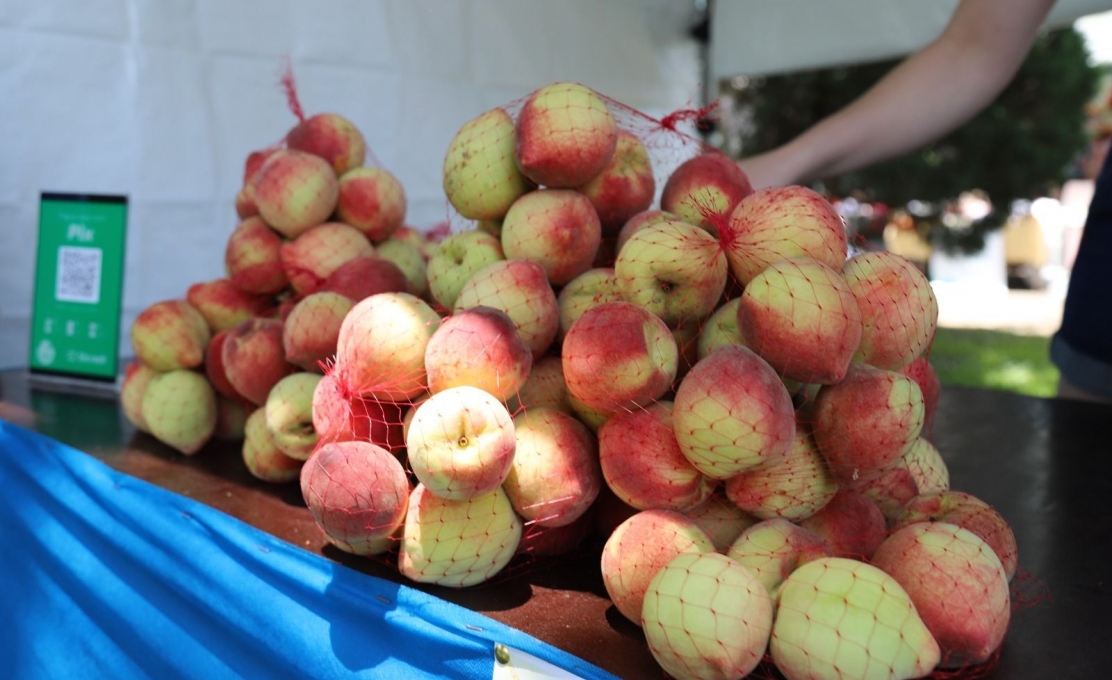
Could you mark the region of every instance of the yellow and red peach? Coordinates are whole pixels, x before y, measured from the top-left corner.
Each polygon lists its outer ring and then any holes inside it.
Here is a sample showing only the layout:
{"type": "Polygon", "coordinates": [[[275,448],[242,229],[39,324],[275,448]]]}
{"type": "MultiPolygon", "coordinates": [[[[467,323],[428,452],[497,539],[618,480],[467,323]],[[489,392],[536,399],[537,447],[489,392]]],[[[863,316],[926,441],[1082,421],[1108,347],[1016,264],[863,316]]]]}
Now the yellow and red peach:
{"type": "Polygon", "coordinates": [[[727,345],[719,348],[697,363],[679,385],[674,400],[673,421],[681,451],[704,474],[716,479],[726,479],[751,469],[774,464],[784,459],[795,437],[796,425],[794,408],[788,391],[773,369],[750,349],[739,345],[727,345]]]}
{"type": "Polygon", "coordinates": [[[225,265],[228,277],[236,287],[247,293],[270,294],[278,293],[290,283],[281,262],[281,247],[284,240],[259,217],[248,217],[240,223],[230,237],[225,250],[225,265]]]}
{"type": "Polygon", "coordinates": [[[405,472],[400,462],[389,452],[370,443],[353,441],[324,444],[304,465],[300,474],[300,485],[303,497],[311,514],[330,542],[344,551],[358,555],[373,555],[385,552],[396,544],[395,533],[405,518],[410,489],[405,472]]]}
{"type": "Polygon", "coordinates": [[[923,420],[923,397],[918,385],[905,375],[856,362],[851,364],[844,379],[838,384],[824,386],[818,393],[811,411],[815,441],[826,459],[835,478],[848,482],[880,472],[894,463],[919,436],[923,420]]]}
{"type": "Polygon", "coordinates": [[[909,595],[918,613],[940,647],[942,668],[961,668],[986,662],[1003,641],[1010,621],[1010,599],[1008,581],[1000,561],[987,543],[974,534],[958,526],[943,522],[925,522],[909,525],[893,532],[876,551],[871,563],[893,577],[909,595]]]}
{"type": "Polygon", "coordinates": [[[647,149],[635,135],[625,130],[619,130],[613,159],[599,174],[577,189],[588,198],[597,212],[603,235],[615,236],[626,222],[635,215],[650,208],[655,196],[655,182],[652,164],[647,149]]]}
{"type": "Polygon", "coordinates": [[[740,201],[730,214],[721,234],[731,270],[740,283],[745,285],[768,266],[782,259],[804,257],[815,260],[839,272],[846,258],[847,246],[845,228],[841,218],[828,201],[815,191],[799,185],[764,189],[753,193],[740,201]]]}
{"type": "Polygon", "coordinates": [[[288,148],[313,154],[326,160],[338,176],[350,170],[361,166],[365,160],[366,146],[364,136],[351,121],[341,115],[333,113],[320,113],[305,119],[289,131],[286,136],[286,144],[288,148]]]}
{"type": "Polygon", "coordinates": [[[161,372],[182,368],[196,368],[203,364],[208,343],[212,337],[208,323],[198,310],[185,300],[167,300],[157,302],[140,312],[131,328],[131,341],[137,360],[155,370],[161,372]]]}
{"type": "Polygon", "coordinates": [[[627,302],[609,302],[588,309],[568,331],[562,347],[563,370],[569,393],[589,407],[607,412],[648,404],[661,397],[672,387],[678,364],[678,352],[674,338],[663,321],[644,308],[627,302]]]}
{"type": "Polygon", "coordinates": [[[672,420],[672,402],[662,401],[644,407],[619,411],[598,429],[599,459],[604,479],[612,491],[625,503],[640,510],[658,508],[686,511],[706,501],[718,483],[704,476],[683,455],[676,441],[672,420]]]}
{"type": "Polygon", "coordinates": [[[541,88],[530,94],[517,116],[515,158],[520,171],[536,184],[551,188],[575,188],[587,182],[604,170],[614,156],[618,135],[616,120],[602,97],[589,88],[577,83],[559,82],[541,88]]]}
{"type": "Polygon", "coordinates": [[[687,160],[673,171],[665,184],[661,198],[661,209],[677,215],[684,221],[705,228],[716,234],[720,225],[726,222],[735,206],[753,191],[748,178],[738,163],[719,151],[710,151],[687,160]]]}
{"type": "Polygon", "coordinates": [[[502,485],[518,515],[541,526],[556,527],[570,524],[584,514],[597,497],[603,483],[598,461],[597,441],[585,425],[566,413],[551,408],[539,407],[519,413],[513,420],[516,444],[509,473],[502,485]]]}
{"type": "Polygon", "coordinates": [[[389,237],[403,224],[407,208],[406,194],[399,180],[391,173],[383,168],[369,167],[358,167],[345,172],[339,177],[338,190],[339,194],[336,215],[339,220],[359,230],[373,243],[378,243],[389,237]]]}
{"type": "Polygon", "coordinates": [[[477,306],[483,305],[502,310],[513,320],[519,334],[530,348],[535,359],[543,355],[553,343],[559,329],[559,311],[556,296],[542,266],[529,260],[514,259],[497,261],[476,272],[460,289],[453,308],[457,312],[477,306]]]}
{"type": "Polygon", "coordinates": [[[929,349],[936,329],[939,305],[928,280],[916,266],[904,257],[888,252],[869,252],[857,255],[845,263],[843,273],[851,291],[858,303],[863,321],[863,331],[858,356],[860,360],[883,369],[899,370],[929,349]]]}
{"type": "Polygon", "coordinates": [[[843,379],[862,338],[862,322],[855,298],[840,273],[813,259],[795,258],[782,260],[770,265],[749,281],[744,290],[738,312],[738,325],[746,344],[786,378],[810,384],[833,384],[843,379]]]}
{"type": "Polygon", "coordinates": [[[441,318],[426,302],[407,293],[380,293],[358,302],[344,319],[338,339],[336,365],[337,377],[353,395],[403,403],[428,389],[424,358],[429,340],[440,325],[441,318]]]}
{"type": "Polygon", "coordinates": [[[255,405],[261,406],[265,404],[270,391],[279,380],[295,371],[296,367],[286,361],[282,338],[283,324],[280,320],[257,318],[242,322],[230,330],[224,341],[221,357],[227,379],[237,394],[255,405]]]}
{"type": "Polygon", "coordinates": [[[271,227],[288,238],[295,238],[305,231],[326,221],[336,208],[339,193],[337,176],[328,162],[316,155],[288,149],[278,151],[267,158],[252,180],[256,205],[263,220],[271,227]]]}
{"type": "Polygon", "coordinates": [[[515,137],[514,122],[505,110],[497,107],[465,123],[456,134],[449,146],[443,165],[442,182],[444,191],[450,203],[462,217],[474,220],[502,220],[513,201],[536,186],[522,174],[515,161],[515,137]]]}
{"type": "Polygon", "coordinates": [[[514,396],[528,379],[533,363],[532,351],[520,336],[512,319],[504,311],[484,306],[477,306],[459,312],[445,319],[430,339],[426,348],[425,363],[429,390],[434,394],[449,388],[465,385],[482,389],[502,402],[514,396]]]}
{"type": "Polygon", "coordinates": [[[552,286],[562,286],[592,267],[601,239],[599,218],[590,201],[582,194],[569,190],[546,190],[530,192],[522,196],[511,206],[502,223],[501,238],[502,249],[507,259],[527,259],[539,263],[544,269],[552,286]]]}

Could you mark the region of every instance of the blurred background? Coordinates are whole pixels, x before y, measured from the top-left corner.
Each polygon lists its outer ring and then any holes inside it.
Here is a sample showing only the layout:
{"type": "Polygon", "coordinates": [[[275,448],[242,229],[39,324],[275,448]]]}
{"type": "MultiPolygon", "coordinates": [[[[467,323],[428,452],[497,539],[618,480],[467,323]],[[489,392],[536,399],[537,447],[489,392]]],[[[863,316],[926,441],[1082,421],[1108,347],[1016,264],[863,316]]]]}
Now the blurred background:
{"type": "MultiPolygon", "coordinates": [[[[137,313],[157,300],[182,297],[190,284],[223,276],[222,246],[237,222],[234,206],[248,152],[278,143],[296,121],[278,81],[288,57],[306,113],[339,112],[363,130],[374,162],[394,172],[407,191],[409,225],[431,231],[448,217],[440,179],[444,152],[460,124],[556,80],[576,80],[652,116],[718,102],[697,133],[737,158],[782,143],[864,91],[902,57],[939,35],[956,1],[826,0],[804,4],[769,0],[563,0],[406,0],[309,2],[249,0],[2,0],[0,7],[0,304],[0,369],[27,365],[39,195],[43,191],[127,195],[130,200],[121,353],[130,355],[127,331],[137,313]]],[[[1050,396],[1058,375],[1046,358],[1048,337],[1056,328],[1095,173],[1112,133],[1107,66],[1112,50],[1112,2],[1061,0],[1016,79],[989,110],[952,135],[915,154],[851,175],[827,178],[814,185],[836,201],[858,246],[888,248],[912,259],[928,274],[939,297],[942,325],[931,358],[944,382],[986,386],[1050,396]]]]}

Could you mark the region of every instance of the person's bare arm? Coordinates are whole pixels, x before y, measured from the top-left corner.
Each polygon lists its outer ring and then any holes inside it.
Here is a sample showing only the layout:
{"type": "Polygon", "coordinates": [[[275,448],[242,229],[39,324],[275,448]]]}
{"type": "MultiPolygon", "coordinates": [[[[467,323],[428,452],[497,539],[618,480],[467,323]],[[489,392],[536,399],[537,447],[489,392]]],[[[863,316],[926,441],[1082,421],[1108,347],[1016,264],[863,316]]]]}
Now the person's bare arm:
{"type": "Polygon", "coordinates": [[[899,65],[856,101],[822,121],[783,147],[740,161],[755,187],[785,185],[854,170],[923,146],[961,125],[987,106],[1011,80],[1025,56],[1055,0],[962,0],[942,35],[899,65]]]}

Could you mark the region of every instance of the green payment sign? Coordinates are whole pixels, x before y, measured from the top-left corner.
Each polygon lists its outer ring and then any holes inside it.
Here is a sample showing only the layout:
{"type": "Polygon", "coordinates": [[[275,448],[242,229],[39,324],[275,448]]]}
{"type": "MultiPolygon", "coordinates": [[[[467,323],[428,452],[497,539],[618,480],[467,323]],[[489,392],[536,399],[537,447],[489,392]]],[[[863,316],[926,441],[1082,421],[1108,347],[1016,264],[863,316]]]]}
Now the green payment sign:
{"type": "Polygon", "coordinates": [[[127,197],[43,194],[41,198],[30,356],[31,370],[115,380],[117,375],[119,333],[127,206],[127,197]]]}

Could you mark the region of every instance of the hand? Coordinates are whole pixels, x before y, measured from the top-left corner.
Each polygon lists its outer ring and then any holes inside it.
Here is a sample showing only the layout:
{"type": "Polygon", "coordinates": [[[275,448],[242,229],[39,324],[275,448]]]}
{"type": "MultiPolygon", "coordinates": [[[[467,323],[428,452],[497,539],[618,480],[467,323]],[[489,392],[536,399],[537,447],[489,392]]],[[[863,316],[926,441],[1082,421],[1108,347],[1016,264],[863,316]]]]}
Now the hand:
{"type": "Polygon", "coordinates": [[[741,159],[738,164],[746,174],[754,190],[787,185],[798,183],[799,178],[792,170],[790,160],[782,148],[741,159]]]}

